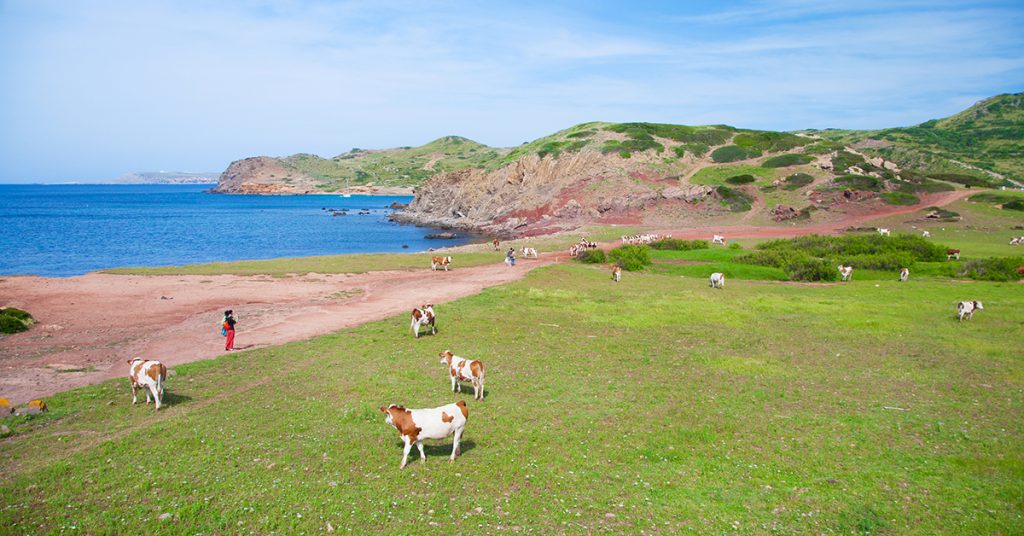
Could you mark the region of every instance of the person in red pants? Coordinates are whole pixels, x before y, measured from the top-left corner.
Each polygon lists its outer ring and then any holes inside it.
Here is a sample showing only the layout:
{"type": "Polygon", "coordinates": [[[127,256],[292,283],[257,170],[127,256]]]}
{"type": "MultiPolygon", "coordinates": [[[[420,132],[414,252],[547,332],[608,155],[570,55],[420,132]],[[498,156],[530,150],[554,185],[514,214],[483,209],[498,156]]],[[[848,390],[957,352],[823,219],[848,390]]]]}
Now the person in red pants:
{"type": "Polygon", "coordinates": [[[233,311],[228,309],[225,313],[223,326],[226,331],[225,351],[234,349],[235,328],[236,322],[233,316],[233,311]]]}

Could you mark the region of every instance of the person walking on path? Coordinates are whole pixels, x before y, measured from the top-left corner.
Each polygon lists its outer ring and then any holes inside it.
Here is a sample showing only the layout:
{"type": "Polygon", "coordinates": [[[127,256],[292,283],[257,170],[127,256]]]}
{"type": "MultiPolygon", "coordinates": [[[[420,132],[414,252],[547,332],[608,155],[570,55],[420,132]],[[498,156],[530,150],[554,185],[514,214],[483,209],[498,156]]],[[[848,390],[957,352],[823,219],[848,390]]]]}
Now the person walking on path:
{"type": "Polygon", "coordinates": [[[506,262],[510,267],[514,267],[515,263],[515,252],[514,248],[510,247],[507,253],[506,262]]]}
{"type": "Polygon", "coordinates": [[[226,339],[225,342],[225,351],[233,350],[234,348],[235,329],[236,321],[233,316],[233,310],[226,310],[224,314],[224,319],[222,327],[225,332],[226,339]]]}

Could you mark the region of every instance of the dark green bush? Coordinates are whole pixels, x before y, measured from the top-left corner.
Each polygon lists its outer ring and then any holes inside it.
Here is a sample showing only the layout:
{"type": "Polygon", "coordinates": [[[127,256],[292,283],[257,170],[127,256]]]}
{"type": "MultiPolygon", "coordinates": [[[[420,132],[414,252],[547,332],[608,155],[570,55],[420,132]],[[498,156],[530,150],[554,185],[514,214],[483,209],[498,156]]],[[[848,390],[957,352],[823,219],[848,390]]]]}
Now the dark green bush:
{"type": "Polygon", "coordinates": [[[741,250],[742,246],[738,243],[737,242],[733,242],[728,245],[728,249],[733,250],[741,250]]]}
{"type": "Polygon", "coordinates": [[[838,279],[838,268],[825,260],[806,257],[792,260],[783,268],[790,280],[795,281],[833,281],[838,279]]]}
{"type": "Polygon", "coordinates": [[[878,178],[870,176],[849,174],[840,176],[835,178],[835,182],[840,185],[859,190],[879,191],[883,186],[883,181],[878,178]]]}
{"type": "Polygon", "coordinates": [[[796,173],[785,178],[784,190],[795,190],[808,185],[814,181],[814,177],[805,173],[796,173]]]}
{"type": "Polygon", "coordinates": [[[568,153],[577,152],[582,148],[588,144],[587,140],[577,140],[575,141],[554,141],[545,143],[538,151],[538,155],[543,158],[545,156],[550,155],[554,158],[558,158],[561,153],[564,152],[568,153]]]}
{"type": "Polygon", "coordinates": [[[660,153],[664,151],[664,146],[656,141],[652,137],[647,139],[608,140],[601,146],[600,151],[605,154],[616,152],[621,156],[627,158],[634,152],[641,152],[645,150],[653,149],[660,153]]]}
{"type": "Polygon", "coordinates": [[[762,162],[761,167],[772,168],[785,167],[809,163],[814,160],[813,156],[802,154],[785,154],[769,158],[762,162]]]}
{"type": "Polygon", "coordinates": [[[1021,275],[1017,272],[1018,267],[1024,266],[1024,257],[1000,257],[996,258],[974,259],[965,262],[956,270],[956,275],[978,280],[995,281],[1016,281],[1021,279],[1021,275]]]}
{"type": "Polygon", "coordinates": [[[772,152],[784,151],[807,144],[811,139],[784,132],[758,131],[744,131],[734,137],[732,142],[736,145],[746,149],[760,153],[765,151],[772,152]]]}
{"type": "Polygon", "coordinates": [[[697,157],[703,157],[709,150],[709,145],[698,143],[687,143],[685,144],[674,147],[673,150],[677,156],[681,157],[685,156],[686,152],[689,152],[697,157]]]}
{"type": "Polygon", "coordinates": [[[711,156],[712,160],[717,163],[725,163],[738,161],[756,157],[761,155],[760,151],[745,149],[736,145],[727,145],[712,151],[711,156]]]}
{"type": "Polygon", "coordinates": [[[602,264],[607,262],[608,258],[604,250],[600,249],[588,249],[577,257],[578,261],[589,264],[602,264]]]}
{"type": "Polygon", "coordinates": [[[819,140],[804,147],[804,152],[807,154],[824,154],[844,149],[844,145],[839,142],[828,140],[819,140]]]}
{"type": "Polygon", "coordinates": [[[945,173],[939,173],[935,174],[929,174],[928,177],[932,179],[962,184],[966,186],[990,187],[995,186],[995,181],[975,176],[959,174],[945,173]]]}
{"type": "Polygon", "coordinates": [[[1002,207],[1005,210],[1009,210],[1024,211],[1024,200],[1019,199],[1012,201],[1003,204],[1002,207]]]}
{"type": "Polygon", "coordinates": [[[737,185],[747,184],[755,182],[757,179],[753,176],[748,174],[739,175],[730,177],[725,180],[725,182],[730,184],[737,185]]]}
{"type": "Polygon", "coordinates": [[[833,168],[836,173],[845,173],[846,170],[853,166],[864,167],[866,163],[863,157],[846,151],[839,151],[832,159],[833,168]]]}
{"type": "Polygon", "coordinates": [[[638,271],[653,263],[650,256],[650,248],[643,245],[623,245],[610,251],[608,257],[611,261],[619,266],[624,270],[631,271],[638,271]]]}
{"type": "Polygon", "coordinates": [[[669,250],[684,251],[704,249],[709,249],[709,243],[705,240],[686,240],[666,238],[652,243],[649,245],[652,249],[659,250],[669,250]]]}
{"type": "Polygon", "coordinates": [[[724,204],[728,206],[731,212],[745,212],[751,210],[752,206],[752,201],[747,195],[740,191],[724,186],[718,186],[715,191],[724,204]]]}
{"type": "Polygon", "coordinates": [[[973,195],[968,198],[968,201],[981,203],[1002,204],[1019,199],[1017,197],[1009,195],[1003,194],[986,192],[973,195]]]}
{"type": "Polygon", "coordinates": [[[26,331],[35,322],[30,314],[22,310],[14,308],[5,308],[0,310],[0,333],[8,334],[26,331]]]}
{"type": "Polygon", "coordinates": [[[932,206],[924,209],[927,214],[935,214],[940,221],[954,221],[961,216],[958,212],[948,210],[944,208],[932,206]]]}
{"type": "Polygon", "coordinates": [[[643,139],[655,136],[683,143],[693,143],[707,145],[719,145],[726,142],[732,135],[734,130],[729,127],[721,126],[713,126],[697,127],[681,125],[650,123],[622,123],[608,126],[605,130],[622,133],[633,139],[643,139]]]}
{"type": "Polygon", "coordinates": [[[887,192],[882,194],[881,196],[887,204],[896,205],[913,205],[920,202],[919,198],[911,194],[897,191],[898,192],[887,192]]]}

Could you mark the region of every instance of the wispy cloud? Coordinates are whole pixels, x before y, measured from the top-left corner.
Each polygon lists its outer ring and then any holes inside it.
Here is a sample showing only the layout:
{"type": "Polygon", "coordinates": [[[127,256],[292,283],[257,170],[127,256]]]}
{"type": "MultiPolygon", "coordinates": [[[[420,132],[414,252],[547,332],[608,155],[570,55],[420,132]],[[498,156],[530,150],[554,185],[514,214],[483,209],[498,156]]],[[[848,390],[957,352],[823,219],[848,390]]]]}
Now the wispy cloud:
{"type": "Polygon", "coordinates": [[[578,122],[593,120],[639,120],[692,123],[729,123],[747,127],[782,129],[831,126],[869,128],[910,124],[954,112],[976,97],[1021,89],[1024,71],[1024,10],[1007,2],[849,3],[776,0],[708,8],[705,3],[636,6],[626,12],[599,5],[288,1],[206,5],[200,2],[0,2],[0,125],[0,179],[106,178],[128,170],[186,168],[222,169],[230,160],[254,154],[287,154],[302,151],[332,156],[353,146],[376,147],[418,144],[447,133],[463,134],[493,145],[514,145],[578,122]]]}

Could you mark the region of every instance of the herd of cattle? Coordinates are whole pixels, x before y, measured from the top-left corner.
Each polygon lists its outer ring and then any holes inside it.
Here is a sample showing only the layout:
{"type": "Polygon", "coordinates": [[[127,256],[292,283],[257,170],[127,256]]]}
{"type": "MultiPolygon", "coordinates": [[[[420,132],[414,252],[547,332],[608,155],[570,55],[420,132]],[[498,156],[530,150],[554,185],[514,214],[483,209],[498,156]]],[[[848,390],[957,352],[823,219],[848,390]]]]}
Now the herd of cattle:
{"type": "MultiPolygon", "coordinates": [[[[404,444],[401,468],[405,467],[413,444],[418,448],[421,459],[426,462],[422,441],[429,439],[443,439],[454,436],[450,462],[460,455],[460,441],[469,417],[468,406],[464,400],[436,408],[411,409],[395,404],[378,408],[384,413],[386,423],[395,427],[404,444]]],[[[138,400],[137,393],[140,389],[145,392],[147,404],[153,401],[157,411],[161,406],[168,369],[159,361],[135,358],[128,362],[133,406],[138,400]]],[[[474,387],[474,400],[484,401],[484,364],[479,360],[470,360],[454,355],[450,350],[439,353],[440,362],[446,368],[453,392],[461,392],[462,382],[468,382],[474,387]]],[[[436,315],[432,304],[428,303],[412,309],[410,331],[418,340],[421,328],[429,328],[432,334],[437,334],[436,315]]],[[[964,301],[957,304],[957,316],[959,321],[972,318],[975,311],[984,309],[980,301],[964,301]]],[[[656,234],[640,234],[622,237],[623,244],[647,244],[670,237],[656,234]]],[[[570,247],[570,256],[575,257],[585,250],[597,248],[597,244],[584,238],[570,247]]],[[[435,271],[442,267],[447,272],[452,262],[452,256],[432,256],[431,269],[435,271]]],[[[709,278],[710,288],[724,289],[725,273],[715,272],[709,278]]],[[[853,266],[841,265],[837,267],[844,282],[852,280],[853,266]]],[[[522,251],[525,258],[538,258],[537,249],[523,246],[522,251]]],[[[612,281],[621,282],[622,268],[615,264],[612,268],[612,281]]],[[[901,268],[898,281],[905,282],[909,280],[909,268],[901,268]]],[[[960,249],[947,249],[947,260],[960,257],[960,249]]],[[[726,245],[725,237],[715,234],[712,238],[712,244],[726,245]]],[[[1011,245],[1024,244],[1024,237],[1016,237],[1011,240],[1011,245]]],[[[878,228],[879,235],[890,236],[890,229],[878,228]]],[[[500,245],[496,238],[493,242],[496,251],[500,245]]],[[[929,237],[930,233],[924,230],[923,237],[929,237]]]]}

